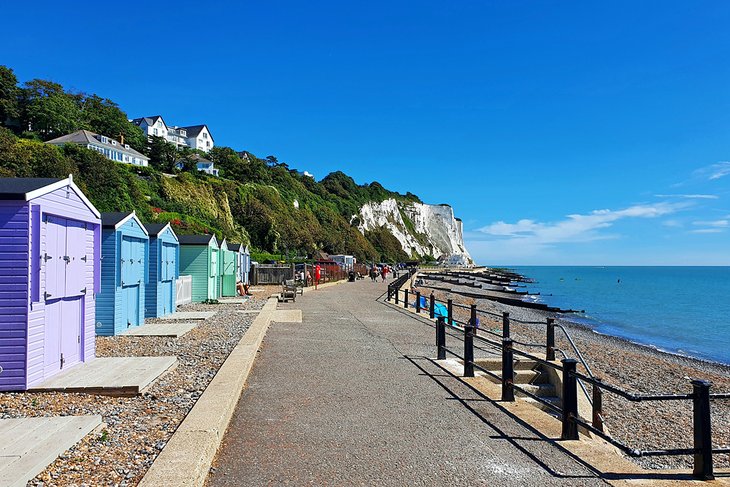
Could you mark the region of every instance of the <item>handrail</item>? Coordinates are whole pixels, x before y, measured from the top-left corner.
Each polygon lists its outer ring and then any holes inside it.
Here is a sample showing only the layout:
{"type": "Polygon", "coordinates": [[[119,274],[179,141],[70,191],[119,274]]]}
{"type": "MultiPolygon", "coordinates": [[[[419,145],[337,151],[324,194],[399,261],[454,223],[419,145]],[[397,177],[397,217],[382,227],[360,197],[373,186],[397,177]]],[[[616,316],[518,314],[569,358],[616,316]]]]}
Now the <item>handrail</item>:
{"type": "MultiPolygon", "coordinates": [[[[588,373],[591,378],[596,378],[587,361],[564,326],[558,323],[552,324],[561,330],[566,339],[570,345],[578,360],[588,373]]],[[[592,405],[593,400],[584,383],[579,379],[579,384],[589,403],[592,405]]],[[[530,321],[511,318],[511,321],[524,324],[530,324],[543,325],[544,322],[530,321]]],[[[503,317],[496,313],[477,309],[477,313],[497,317],[503,317]]],[[[468,310],[468,306],[457,303],[452,303],[452,306],[468,310]]],[[[515,342],[525,346],[543,346],[538,344],[528,344],[514,340],[515,342]]],[[[561,350],[558,349],[562,355],[567,358],[567,354],[561,350]]],[[[468,277],[462,274],[458,275],[467,279],[468,277]]],[[[442,301],[439,302],[446,304],[442,301]]]]}
{"type": "MultiPolygon", "coordinates": [[[[711,417],[710,400],[730,400],[730,393],[710,393],[710,383],[702,380],[692,380],[693,392],[689,394],[647,394],[630,392],[596,378],[564,326],[548,321],[549,329],[554,326],[560,327],[579,359],[568,358],[564,351],[554,347],[550,352],[559,351],[565,358],[558,364],[554,362],[554,352],[543,359],[525,351],[512,348],[514,340],[509,337],[509,323],[508,314],[504,317],[502,342],[498,342],[479,334],[471,319],[465,323],[454,318],[451,314],[452,300],[447,301],[448,310],[448,325],[443,316],[438,316],[435,327],[437,340],[438,359],[445,359],[447,353],[461,359],[464,364],[464,376],[474,377],[474,368],[502,382],[502,401],[513,401],[515,390],[542,403],[550,410],[560,415],[563,427],[561,439],[578,440],[578,425],[597,435],[632,457],[651,456],[694,455],[694,477],[706,480],[714,479],[712,455],[730,453],[730,447],[713,448],[711,434],[711,417]],[[693,404],[693,448],[642,450],[630,447],[603,430],[601,391],[612,393],[632,402],[665,401],[678,401],[691,400],[693,404]],[[514,355],[525,357],[562,373],[563,400],[560,408],[514,383],[514,355]],[[485,350],[474,345],[474,339],[502,351],[502,375],[497,374],[482,367],[474,361],[474,348],[485,350]],[[579,416],[577,396],[578,384],[588,396],[584,382],[592,385],[595,399],[592,403],[593,423],[588,422],[579,416]],[[464,356],[460,355],[446,346],[446,336],[459,337],[446,332],[448,328],[464,335],[464,356]],[[582,363],[587,373],[577,372],[576,367],[578,363],[582,363]]],[[[399,288],[406,281],[402,280],[394,292],[398,300],[399,288]]],[[[471,308],[473,319],[478,311],[474,304],[471,308]]],[[[389,284],[388,300],[391,300],[393,290],[389,284]]],[[[438,301],[431,294],[430,303],[438,301]]],[[[408,297],[408,290],[404,290],[404,295],[408,297]]],[[[481,330],[495,335],[488,330],[481,330]]],[[[433,318],[433,306],[431,312],[433,318]]]]}

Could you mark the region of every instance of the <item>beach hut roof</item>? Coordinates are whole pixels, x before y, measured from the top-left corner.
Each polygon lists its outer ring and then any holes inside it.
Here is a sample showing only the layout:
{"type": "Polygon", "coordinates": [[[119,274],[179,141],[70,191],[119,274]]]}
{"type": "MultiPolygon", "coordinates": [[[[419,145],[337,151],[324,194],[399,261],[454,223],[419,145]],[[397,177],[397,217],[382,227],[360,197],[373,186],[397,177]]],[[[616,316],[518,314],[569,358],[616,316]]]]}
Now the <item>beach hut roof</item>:
{"type": "Polygon", "coordinates": [[[209,245],[212,239],[215,239],[215,235],[211,234],[204,235],[181,235],[177,238],[181,244],[194,245],[209,245]]]}
{"type": "Polygon", "coordinates": [[[241,250],[241,244],[228,244],[228,246],[229,250],[233,251],[238,252],[241,250]]]}
{"type": "Polygon", "coordinates": [[[157,236],[164,232],[166,228],[170,228],[170,231],[175,235],[176,239],[177,237],[169,222],[167,223],[145,223],[144,225],[147,231],[150,236],[157,236]]]}
{"type": "Polygon", "coordinates": [[[145,234],[149,236],[149,233],[143,224],[136,215],[135,211],[130,212],[106,212],[101,214],[102,224],[102,228],[112,228],[117,229],[133,218],[139,225],[145,234]]]}
{"type": "Polygon", "coordinates": [[[49,178],[0,178],[0,200],[19,200],[28,201],[39,197],[66,186],[70,186],[78,196],[97,218],[100,218],[100,213],[73,181],[73,176],[69,175],[67,179],[49,178]]]}

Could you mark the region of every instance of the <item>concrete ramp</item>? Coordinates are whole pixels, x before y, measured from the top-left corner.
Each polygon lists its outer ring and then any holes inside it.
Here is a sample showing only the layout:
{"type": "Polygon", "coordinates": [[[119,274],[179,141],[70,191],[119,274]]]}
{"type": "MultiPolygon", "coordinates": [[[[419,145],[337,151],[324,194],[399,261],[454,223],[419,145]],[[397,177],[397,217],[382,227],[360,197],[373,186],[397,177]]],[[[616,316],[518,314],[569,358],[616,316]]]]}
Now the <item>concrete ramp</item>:
{"type": "Polygon", "coordinates": [[[218,302],[220,303],[227,304],[242,304],[247,301],[250,297],[236,296],[238,297],[224,297],[218,298],[218,302]]]}
{"type": "Polygon", "coordinates": [[[97,358],[87,363],[80,364],[45,381],[29,389],[32,392],[48,392],[52,391],[69,392],[76,392],[117,396],[130,396],[137,395],[143,392],[158,378],[177,364],[177,357],[162,356],[164,357],[111,357],[97,358]]]}
{"type": "Polygon", "coordinates": [[[272,321],[282,323],[302,323],[302,310],[274,310],[272,317],[272,321]]]}
{"type": "Polygon", "coordinates": [[[181,337],[197,326],[197,323],[187,322],[171,322],[167,323],[157,323],[147,324],[137,327],[133,327],[122,333],[122,335],[129,336],[146,336],[169,337],[181,337]]]}
{"type": "Polygon", "coordinates": [[[205,320],[212,317],[216,314],[215,310],[210,312],[177,312],[158,318],[161,320],[205,320]]]}
{"type": "Polygon", "coordinates": [[[102,424],[102,416],[78,416],[0,419],[0,437],[3,441],[0,445],[0,486],[23,487],[57,458],[61,454],[102,424]]]}

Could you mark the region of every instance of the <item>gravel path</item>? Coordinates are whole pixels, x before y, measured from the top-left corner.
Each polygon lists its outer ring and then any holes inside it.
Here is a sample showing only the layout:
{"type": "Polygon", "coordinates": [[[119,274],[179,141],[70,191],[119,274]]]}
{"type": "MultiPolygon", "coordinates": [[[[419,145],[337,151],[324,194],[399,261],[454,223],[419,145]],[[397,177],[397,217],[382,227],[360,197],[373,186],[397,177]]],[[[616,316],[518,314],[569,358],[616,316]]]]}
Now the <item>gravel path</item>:
{"type": "MultiPolygon", "coordinates": [[[[526,343],[545,344],[545,319],[552,316],[567,329],[595,375],[610,384],[622,387],[630,392],[645,393],[671,393],[684,394],[693,392],[690,379],[704,379],[713,382],[711,392],[730,392],[730,367],[667,353],[619,338],[596,333],[587,327],[569,322],[551,313],[505,305],[486,300],[466,298],[460,295],[437,290],[433,292],[437,299],[444,300],[450,298],[456,303],[468,305],[477,304],[479,310],[500,314],[505,311],[510,313],[512,337],[526,343]],[[537,322],[542,324],[520,324],[516,320],[537,322]]],[[[612,435],[632,447],[640,449],[687,448],[692,447],[692,401],[668,401],[645,403],[630,402],[612,394],[604,393],[604,415],[607,427],[612,435]]],[[[730,445],[730,401],[712,401],[713,443],[716,447],[730,445]]],[[[692,468],[691,456],[668,456],[631,459],[645,468],[692,468]]],[[[501,333],[501,318],[480,313],[481,328],[501,333]]],[[[425,279],[424,284],[474,293],[479,289],[457,286],[425,279]]],[[[556,346],[565,351],[568,356],[575,356],[560,330],[556,328],[556,346]]],[[[715,467],[730,467],[730,455],[714,455],[715,467]]],[[[454,309],[455,318],[464,321],[468,318],[468,310],[454,309]]],[[[526,350],[544,353],[544,345],[526,350]]],[[[425,295],[431,294],[432,289],[423,286],[420,291],[425,295]]],[[[516,348],[527,349],[517,344],[516,348]]]]}
{"type": "Polygon", "coordinates": [[[242,309],[259,309],[265,304],[264,293],[241,304],[200,305],[196,304],[181,307],[180,311],[218,311],[215,316],[202,322],[194,329],[181,338],[120,336],[114,337],[97,337],[97,357],[174,355],[178,357],[178,366],[155,382],[148,391],[138,397],[112,397],[83,394],[53,393],[0,393],[0,418],[94,414],[101,414],[107,427],[97,433],[89,435],[59,458],[28,484],[34,486],[67,486],[136,485],[174,432],[256,316],[235,312],[242,309]]]}

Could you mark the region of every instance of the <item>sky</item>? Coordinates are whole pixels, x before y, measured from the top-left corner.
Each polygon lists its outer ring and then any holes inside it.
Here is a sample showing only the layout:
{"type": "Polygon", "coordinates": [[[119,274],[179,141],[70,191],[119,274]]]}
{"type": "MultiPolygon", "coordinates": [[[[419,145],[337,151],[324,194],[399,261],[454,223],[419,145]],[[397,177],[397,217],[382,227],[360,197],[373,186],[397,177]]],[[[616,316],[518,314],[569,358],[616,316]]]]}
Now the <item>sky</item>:
{"type": "Polygon", "coordinates": [[[270,155],[318,178],[340,169],[360,183],[377,181],[392,190],[417,193],[425,203],[449,203],[464,223],[466,245],[477,263],[492,265],[730,265],[730,28],[730,3],[723,1],[491,1],[247,2],[128,2],[124,4],[72,1],[64,3],[36,0],[32,9],[19,2],[3,4],[4,42],[0,43],[0,63],[13,68],[21,82],[35,78],[52,79],[74,90],[95,93],[118,102],[131,118],[161,114],[170,125],[208,124],[217,144],[248,150],[261,157],[270,155]]]}

